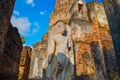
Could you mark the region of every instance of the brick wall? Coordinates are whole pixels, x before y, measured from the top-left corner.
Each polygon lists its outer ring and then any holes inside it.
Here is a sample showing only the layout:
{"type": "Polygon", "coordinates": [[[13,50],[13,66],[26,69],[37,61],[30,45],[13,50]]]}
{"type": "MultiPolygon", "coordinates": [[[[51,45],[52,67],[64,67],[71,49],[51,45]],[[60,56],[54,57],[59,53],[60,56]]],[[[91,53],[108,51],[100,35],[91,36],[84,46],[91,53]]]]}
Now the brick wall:
{"type": "Polygon", "coordinates": [[[24,46],[22,50],[21,56],[20,63],[19,71],[18,80],[28,80],[30,67],[31,57],[31,53],[32,49],[30,47],[26,46],[24,46]]]}
{"type": "Polygon", "coordinates": [[[119,70],[119,75],[120,73],[120,18],[119,20],[120,14],[120,1],[118,0],[111,0],[113,1],[107,0],[103,0],[103,2],[104,6],[108,21],[110,26],[109,25],[110,29],[110,33],[111,33],[115,48],[115,51],[117,58],[119,70]]]}
{"type": "Polygon", "coordinates": [[[17,29],[13,27],[10,23],[10,20],[12,13],[15,1],[16,0],[1,0],[0,3],[0,79],[7,80],[11,80],[9,79],[16,80],[17,80],[18,74],[19,64],[21,51],[22,49],[22,43],[20,37],[20,36],[17,29]]]}

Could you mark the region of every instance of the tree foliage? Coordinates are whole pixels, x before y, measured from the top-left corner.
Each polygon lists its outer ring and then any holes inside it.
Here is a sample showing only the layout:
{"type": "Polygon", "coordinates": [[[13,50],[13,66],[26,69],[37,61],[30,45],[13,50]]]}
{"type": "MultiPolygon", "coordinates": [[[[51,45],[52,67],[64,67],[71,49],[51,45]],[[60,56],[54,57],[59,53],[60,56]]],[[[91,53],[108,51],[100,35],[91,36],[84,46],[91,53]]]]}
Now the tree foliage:
{"type": "Polygon", "coordinates": [[[22,43],[23,44],[25,44],[26,41],[24,36],[20,36],[22,43]]]}

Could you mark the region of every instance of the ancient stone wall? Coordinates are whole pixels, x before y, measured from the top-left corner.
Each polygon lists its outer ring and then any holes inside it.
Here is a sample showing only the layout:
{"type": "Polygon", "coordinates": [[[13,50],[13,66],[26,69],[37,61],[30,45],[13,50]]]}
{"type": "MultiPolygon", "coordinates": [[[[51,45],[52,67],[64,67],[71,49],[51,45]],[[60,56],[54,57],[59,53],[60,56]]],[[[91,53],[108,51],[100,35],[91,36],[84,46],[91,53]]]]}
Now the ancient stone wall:
{"type": "Polygon", "coordinates": [[[24,46],[22,50],[21,56],[19,69],[18,80],[28,80],[30,67],[31,55],[31,53],[32,49],[30,47],[26,46],[24,46]]]}
{"type": "Polygon", "coordinates": [[[83,5],[81,9],[79,10],[78,0],[75,0],[74,3],[72,3],[69,10],[70,18],[68,25],[69,24],[73,21],[71,20],[77,19],[85,20],[88,21],[88,17],[87,12],[86,4],[85,0],[83,0],[83,5]],[[75,19],[73,19],[73,18],[74,18],[75,19]]]}
{"type": "Polygon", "coordinates": [[[2,0],[1,2],[0,0],[0,38],[1,36],[0,41],[0,52],[2,53],[4,46],[5,42],[4,41],[5,34],[6,34],[8,29],[10,25],[10,19],[12,14],[13,8],[15,1],[16,0],[9,0],[11,1],[6,0],[2,0]]]}
{"type": "Polygon", "coordinates": [[[46,61],[47,51],[47,39],[48,41],[47,36],[48,38],[47,34],[43,36],[42,41],[43,42],[38,42],[34,45],[31,57],[31,64],[30,68],[29,79],[41,79],[45,78],[44,75],[45,77],[44,69],[46,65],[46,61]]]}
{"type": "Polygon", "coordinates": [[[40,53],[41,43],[40,42],[36,42],[38,43],[34,44],[33,49],[31,56],[31,60],[30,67],[29,79],[33,79],[39,77],[40,79],[40,73],[39,75],[40,71],[40,69],[39,71],[41,64],[40,65],[41,61],[40,53]],[[39,69],[38,70],[38,68],[39,68],[39,69]]]}
{"type": "MultiPolygon", "coordinates": [[[[75,68],[76,76],[75,80],[84,79],[82,80],[86,79],[84,80],[90,80],[88,79],[87,78],[95,74],[95,67],[92,55],[91,54],[90,44],[93,40],[92,35],[92,25],[91,23],[87,21],[77,20],[73,20],[74,22],[73,21],[71,25],[72,29],[72,36],[74,44],[74,50],[75,58],[74,56],[75,60],[75,68]]],[[[92,79],[91,77],[90,79],[92,79]]]]}
{"type": "Polygon", "coordinates": [[[9,79],[16,80],[17,80],[18,74],[20,57],[22,49],[22,44],[19,33],[18,32],[17,28],[13,27],[10,23],[10,19],[12,14],[13,8],[15,1],[16,0],[1,0],[0,3],[0,79],[7,80],[11,80],[9,79]]]}
{"type": "Polygon", "coordinates": [[[6,80],[10,79],[15,80],[17,80],[18,73],[20,60],[22,48],[22,44],[19,33],[18,32],[17,28],[13,27],[12,27],[11,23],[10,25],[7,32],[4,37],[5,38],[1,37],[2,38],[5,40],[3,42],[5,43],[3,49],[3,50],[0,54],[0,64],[1,62],[0,67],[0,79],[2,78],[6,80]]]}
{"type": "Polygon", "coordinates": [[[46,68],[47,58],[47,54],[48,40],[48,33],[46,33],[42,38],[41,47],[40,51],[41,59],[41,65],[42,65],[40,69],[41,71],[41,78],[44,80],[46,80],[46,68]]]}
{"type": "Polygon", "coordinates": [[[119,20],[120,14],[120,1],[118,0],[103,0],[103,2],[104,6],[108,21],[110,26],[109,25],[110,29],[110,33],[111,33],[115,48],[115,51],[117,58],[119,70],[119,75],[120,73],[120,18],[119,20]]]}
{"type": "MultiPolygon", "coordinates": [[[[106,76],[109,76],[108,79],[109,77],[109,80],[111,75],[115,80],[115,76],[113,75],[118,75],[117,72],[118,70],[116,57],[113,44],[112,39],[110,33],[108,22],[106,16],[105,11],[103,7],[103,4],[101,3],[88,3],[88,9],[89,17],[93,25],[93,27],[94,31],[93,29],[94,34],[98,35],[98,38],[94,39],[94,42],[98,41],[99,44],[98,44],[100,47],[102,52],[100,53],[102,53],[101,56],[102,60],[101,60],[102,62],[104,75],[106,80],[106,76]],[[106,74],[107,71],[107,75],[106,74]]],[[[94,60],[96,61],[97,60],[96,55],[96,53],[92,52],[93,56],[94,54],[95,56],[94,60]]],[[[96,35],[93,35],[93,39],[95,36],[96,35]]],[[[96,62],[95,64],[97,64],[96,62]]]]}

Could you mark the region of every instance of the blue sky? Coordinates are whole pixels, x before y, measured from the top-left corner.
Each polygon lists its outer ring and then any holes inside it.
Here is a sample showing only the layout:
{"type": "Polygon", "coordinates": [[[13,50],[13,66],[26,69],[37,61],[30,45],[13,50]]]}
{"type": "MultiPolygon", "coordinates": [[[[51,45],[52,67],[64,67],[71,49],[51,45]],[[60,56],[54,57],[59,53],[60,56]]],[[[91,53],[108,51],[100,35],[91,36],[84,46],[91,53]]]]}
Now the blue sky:
{"type": "MultiPolygon", "coordinates": [[[[36,42],[41,41],[43,35],[46,34],[47,29],[48,31],[49,25],[50,15],[54,9],[55,3],[56,0],[16,0],[16,1],[13,13],[11,20],[11,21],[13,25],[13,26],[18,28],[20,34],[24,36],[25,36],[26,40],[26,41],[25,45],[30,46],[31,46],[36,43],[36,42]]],[[[91,0],[86,0],[86,2],[89,2],[93,0],[91,0]]],[[[102,0],[97,0],[100,1],[102,0]]]]}

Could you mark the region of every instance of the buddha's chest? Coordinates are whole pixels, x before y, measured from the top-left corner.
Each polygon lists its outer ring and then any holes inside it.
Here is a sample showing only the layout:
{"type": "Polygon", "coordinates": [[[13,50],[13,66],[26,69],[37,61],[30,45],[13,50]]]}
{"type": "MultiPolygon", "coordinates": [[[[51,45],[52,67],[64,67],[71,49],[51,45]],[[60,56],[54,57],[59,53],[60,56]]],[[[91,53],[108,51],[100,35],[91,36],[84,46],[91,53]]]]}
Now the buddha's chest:
{"type": "Polygon", "coordinates": [[[56,45],[61,45],[62,44],[67,45],[68,41],[67,37],[63,37],[59,36],[60,37],[57,37],[55,41],[56,43],[56,45]]]}

